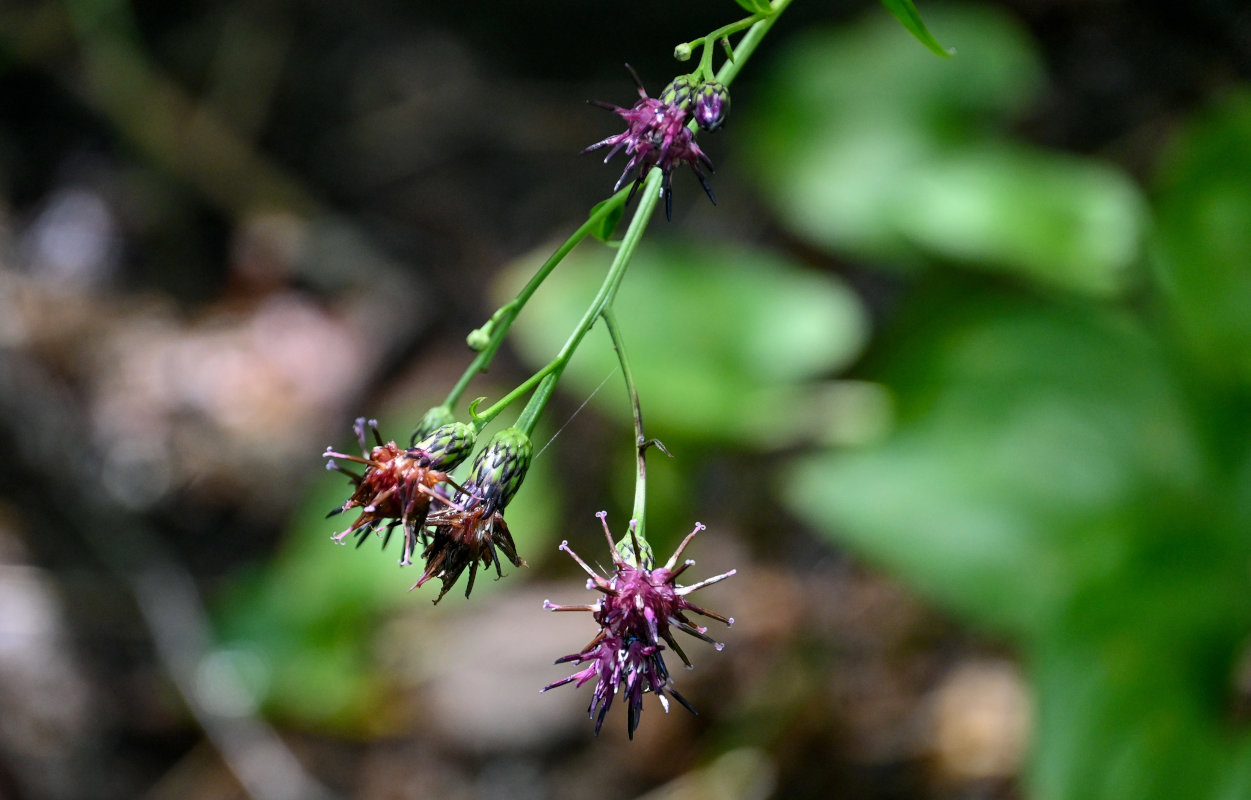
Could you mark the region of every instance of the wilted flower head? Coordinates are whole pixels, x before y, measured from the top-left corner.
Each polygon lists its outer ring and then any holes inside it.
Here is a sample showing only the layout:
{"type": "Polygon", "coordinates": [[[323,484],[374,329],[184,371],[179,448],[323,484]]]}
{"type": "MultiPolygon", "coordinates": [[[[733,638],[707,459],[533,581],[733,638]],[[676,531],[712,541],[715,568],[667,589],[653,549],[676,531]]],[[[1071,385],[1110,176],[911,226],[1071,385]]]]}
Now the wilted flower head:
{"type": "Polygon", "coordinates": [[[495,435],[477,457],[465,484],[451,497],[443,500],[425,521],[434,531],[423,553],[426,563],[425,571],[412,588],[417,588],[437,576],[442,582],[442,588],[434,602],[438,603],[468,567],[469,573],[465,596],[471,593],[479,564],[487,567],[494,565],[498,576],[502,576],[499,550],[516,567],[524,566],[503,515],[503,511],[521,485],[532,458],[532,445],[526,434],[515,428],[509,428],[495,435]]]}
{"type": "Polygon", "coordinates": [[[628,732],[631,739],[641,716],[643,693],[654,693],[667,713],[669,707],[666,695],[670,695],[694,714],[694,708],[674,689],[661,653],[667,644],[689,668],[692,664],[673,636],[673,627],[712,644],[720,651],[724,645],[708,637],[706,628],[693,624],[686,615],[687,611],[731,624],[734,620],[693,604],[687,598],[692,592],[735,575],[735,569],[686,587],[676,583],[678,577],[695,562],[689,559],[677,566],[677,560],[691,540],[705,527],[698,522],[664,566],[653,570],[651,560],[634,537],[623,555],[615,545],[605,520],[606,512],[598,513],[612,553],[613,573],[607,577],[600,575],[570,549],[565,541],[560,546],[589,574],[588,587],[604,594],[591,605],[561,606],[545,600],[544,607],[556,611],[590,611],[601,630],[582,651],[559,659],[556,663],[574,662],[589,665],[584,669],[545,687],[542,692],[574,681],[579,687],[593,678],[598,681],[587,713],[596,720],[597,734],[619,688],[628,701],[628,732]]]}
{"type": "Polygon", "coordinates": [[[671,218],[672,202],[671,180],[672,172],[677,165],[684,163],[689,165],[714,205],[716,200],[706,177],[700,169],[700,164],[712,172],[713,164],[695,142],[693,133],[687,126],[689,112],[687,107],[693,91],[689,78],[674,80],[659,99],[649,97],[637,76],[631,69],[638,87],[640,99],[632,108],[625,108],[604,103],[596,103],[615,112],[626,121],[627,129],[622,133],[609,137],[586,148],[583,153],[607,147],[611,148],[605,159],[605,163],[623,149],[630,158],[613,191],[619,190],[632,176],[634,181],[633,193],[643,181],[651,167],[658,167],[664,172],[660,195],[665,199],[666,218],[671,218]]]}
{"type": "Polygon", "coordinates": [[[393,441],[384,442],[375,421],[357,418],[354,427],[363,454],[359,457],[336,452],[328,448],[323,455],[329,459],[326,467],[346,473],[356,483],[356,490],[343,506],[331,512],[331,516],[359,507],[362,511],[351,526],[331,538],[341,543],[350,533],[358,537],[357,546],[363,543],[368,533],[385,523],[384,548],[396,524],[403,525],[405,542],[400,564],[409,565],[419,535],[423,532],[432,499],[440,496],[435,485],[450,480],[447,472],[461,462],[472,450],[474,434],[470,426],[459,423],[444,425],[408,449],[402,449],[393,441]],[[343,467],[336,459],[365,464],[365,473],[361,475],[343,467]],[[370,448],[366,436],[366,427],[372,432],[375,444],[370,448]]]}

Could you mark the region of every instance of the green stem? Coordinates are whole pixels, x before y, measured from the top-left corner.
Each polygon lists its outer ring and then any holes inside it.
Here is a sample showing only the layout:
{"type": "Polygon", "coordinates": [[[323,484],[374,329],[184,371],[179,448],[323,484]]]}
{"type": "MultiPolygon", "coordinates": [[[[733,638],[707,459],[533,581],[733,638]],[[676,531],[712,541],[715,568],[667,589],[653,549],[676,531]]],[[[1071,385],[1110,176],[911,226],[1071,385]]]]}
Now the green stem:
{"type": "Polygon", "coordinates": [[[694,40],[688,43],[691,47],[698,46],[702,47],[699,71],[703,78],[708,79],[713,78],[712,61],[715,44],[722,39],[732,34],[749,27],[767,18],[765,14],[756,14],[717,29],[703,37],[694,40]]]}
{"type": "MultiPolygon", "coordinates": [[[[514,299],[497,310],[485,326],[489,332],[489,340],[448,394],[445,404],[450,410],[457,406],[474,377],[481,373],[486,372],[515,319],[533,294],[558,264],[609,215],[624,204],[629,192],[628,188],[623,188],[603,203],[549,258],[535,273],[514,299]]],[[[499,413],[498,409],[494,414],[487,413],[481,416],[488,419],[499,413]]]]}
{"type": "Polygon", "coordinates": [[[540,372],[546,372],[516,424],[527,436],[531,434],[564,369],[583,338],[604,309],[609,307],[646,228],[659,197],[659,189],[663,174],[660,169],[653,167],[639,191],[639,204],[600,289],[557,356],[540,372]]]}
{"type": "Polygon", "coordinates": [[[793,0],[773,0],[773,13],[756,21],[739,42],[735,50],[735,57],[732,61],[728,60],[723,64],[717,75],[717,80],[728,86],[741,70],[761,41],[792,1],[793,0]]]}
{"type": "Polygon", "coordinates": [[[644,432],[639,396],[621,334],[612,307],[607,307],[600,313],[608,331],[618,358],[632,410],[634,426],[637,466],[634,502],[631,518],[636,522],[635,534],[641,547],[646,543],[645,526],[646,494],[646,453],[649,443],[644,432]]]}

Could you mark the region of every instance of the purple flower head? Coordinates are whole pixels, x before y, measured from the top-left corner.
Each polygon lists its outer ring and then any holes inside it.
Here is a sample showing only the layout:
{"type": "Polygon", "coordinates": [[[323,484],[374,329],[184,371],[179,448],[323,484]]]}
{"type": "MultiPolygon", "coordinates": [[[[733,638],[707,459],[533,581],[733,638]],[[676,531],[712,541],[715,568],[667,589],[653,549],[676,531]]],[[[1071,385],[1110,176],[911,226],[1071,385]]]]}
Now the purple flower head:
{"type": "MultiPolygon", "coordinates": [[[[587,713],[594,720],[597,735],[619,689],[627,700],[628,730],[631,739],[639,723],[643,706],[643,695],[649,691],[656,695],[667,713],[669,705],[666,694],[670,695],[693,714],[697,713],[687,700],[669,685],[672,681],[660,653],[664,646],[649,644],[638,638],[626,639],[605,629],[581,652],[557,659],[556,664],[572,662],[589,666],[545,687],[543,691],[574,682],[577,688],[593,679],[597,681],[587,713]]],[[[555,610],[569,610],[548,604],[555,610]]]]}
{"type": "Polygon", "coordinates": [[[690,95],[672,87],[667,88],[665,98],[658,99],[649,97],[635,73],[631,70],[639,87],[640,99],[633,107],[627,108],[601,103],[596,104],[615,112],[625,120],[627,127],[624,132],[606,138],[586,148],[583,153],[610,147],[604,163],[623,150],[630,158],[613,191],[618,191],[629,179],[634,178],[631,198],[653,166],[663,171],[661,194],[665,201],[666,217],[671,220],[672,202],[671,178],[674,168],[683,163],[689,165],[712,202],[716,204],[715,196],[700,166],[713,173],[713,163],[694,141],[694,133],[686,126],[689,119],[688,103],[690,95]],[[666,97],[674,102],[665,102],[666,97]]]}
{"type": "Polygon", "coordinates": [[[677,566],[677,560],[691,539],[705,527],[698,523],[663,567],[653,569],[636,539],[632,537],[633,560],[618,551],[605,521],[606,512],[598,513],[613,556],[613,573],[606,578],[592,569],[562,541],[561,547],[589,574],[588,587],[604,594],[591,605],[563,606],[545,602],[543,607],[556,611],[590,611],[601,631],[582,651],[559,659],[556,663],[575,661],[588,667],[546,687],[543,691],[575,681],[579,687],[593,678],[598,680],[588,712],[596,721],[597,734],[618,688],[628,700],[628,733],[632,737],[642,712],[643,694],[653,692],[668,712],[668,694],[693,713],[693,707],[674,689],[661,653],[668,645],[689,668],[692,664],[673,636],[674,628],[710,643],[720,650],[725,646],[709,637],[706,628],[693,624],[686,614],[695,613],[731,625],[734,620],[693,604],[686,597],[693,592],[734,575],[735,569],[689,586],[680,586],[675,580],[695,562],[689,559],[677,566]]]}

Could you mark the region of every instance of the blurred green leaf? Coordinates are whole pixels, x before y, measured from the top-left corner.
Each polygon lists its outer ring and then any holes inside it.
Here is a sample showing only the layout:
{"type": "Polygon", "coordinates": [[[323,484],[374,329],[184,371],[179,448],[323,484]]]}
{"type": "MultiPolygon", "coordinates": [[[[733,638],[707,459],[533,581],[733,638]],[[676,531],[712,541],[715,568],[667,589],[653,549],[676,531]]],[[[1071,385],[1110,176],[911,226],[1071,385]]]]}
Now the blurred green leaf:
{"type": "Polygon", "coordinates": [[[945,57],[953,55],[955,51],[944,48],[931,34],[925,25],[911,0],[881,0],[882,4],[898,19],[908,31],[935,54],[945,57]]]}
{"type": "Polygon", "coordinates": [[[1175,320],[1211,372],[1232,377],[1245,385],[1251,382],[1251,234],[1251,106],[1251,96],[1244,92],[1207,111],[1181,135],[1162,169],[1158,184],[1158,213],[1151,258],[1175,320]]]}
{"type": "Polygon", "coordinates": [[[1104,162],[1047,153],[1010,143],[1007,123],[1030,104],[1041,83],[1042,69],[1032,41],[1006,16],[987,8],[936,8],[933,22],[966,43],[959,59],[941,63],[898,36],[892,22],[876,19],[832,32],[814,33],[794,44],[768,77],[764,106],[748,126],[748,138],[759,165],[758,179],[782,221],[803,236],[833,251],[903,265],[923,266],[936,260],[1016,273],[1033,280],[1086,292],[1109,293],[1123,286],[1126,270],[1135,260],[1145,220],[1144,203],[1132,181],[1104,162]]]}
{"type": "Polygon", "coordinates": [[[795,41],[767,74],[756,112],[744,127],[759,181],[785,223],[824,247],[876,257],[915,258],[916,251],[895,230],[893,205],[903,183],[937,156],[984,140],[1029,104],[1041,85],[1042,69],[1035,47],[1021,29],[1004,15],[986,8],[936,7],[932,20],[967,44],[958,59],[940,62],[899,35],[897,24],[874,13],[858,24],[809,33],[795,41]]]}
{"type": "Polygon", "coordinates": [[[902,182],[900,192],[893,205],[893,220],[899,233],[932,255],[960,263],[1024,274],[1040,282],[1097,294],[1113,294],[1124,285],[1128,267],[1137,257],[1146,214],[1145,205],[1132,181],[1109,165],[1004,144],[965,150],[925,164],[902,182]]]}
{"type": "MultiPolygon", "coordinates": [[[[865,317],[857,299],[837,280],[805,271],[773,254],[743,248],[670,246],[662,248],[645,244],[637,255],[614,303],[643,398],[645,418],[657,431],[713,440],[766,445],[799,435],[806,427],[795,415],[810,390],[810,381],[847,363],[860,351],[865,335],[865,317]]],[[[561,346],[600,283],[613,254],[608,249],[577,249],[537,293],[514,326],[519,348],[535,364],[546,363],[561,346]]],[[[617,370],[616,357],[606,338],[596,341],[594,331],[572,361],[561,386],[579,396],[588,396],[617,370]]],[[[510,295],[534,266],[528,259],[505,275],[499,295],[510,295]]],[[[617,380],[595,397],[615,410],[627,408],[617,380]]]]}
{"type": "Polygon", "coordinates": [[[1231,681],[1251,624],[1246,595],[1251,548],[1251,467],[1227,475],[1202,443],[1214,436],[1212,419],[1194,412],[1160,346],[1133,320],[1090,302],[1041,303],[957,285],[918,293],[919,305],[904,310],[896,347],[880,353],[887,384],[898,394],[898,428],[881,446],[811,456],[783,478],[788,505],[820,529],[968,619],[1016,638],[1030,661],[1039,707],[1031,790],[1038,797],[1099,800],[1239,797],[1251,774],[1251,743],[1229,727],[1231,681]]]}
{"type": "Polygon", "coordinates": [[[1187,431],[1188,421],[1149,342],[1133,329],[1086,306],[1062,308],[970,300],[966,289],[948,294],[934,291],[927,300],[945,305],[930,322],[908,332],[908,347],[892,355],[893,369],[887,384],[897,390],[900,425],[894,436],[880,447],[818,456],[803,464],[786,483],[790,505],[872,559],[885,564],[973,619],[1011,631],[1035,631],[1052,617],[1077,584],[1119,567],[1132,533],[1128,512],[1152,486],[1192,487],[1200,483],[1200,462],[1187,431]]]}

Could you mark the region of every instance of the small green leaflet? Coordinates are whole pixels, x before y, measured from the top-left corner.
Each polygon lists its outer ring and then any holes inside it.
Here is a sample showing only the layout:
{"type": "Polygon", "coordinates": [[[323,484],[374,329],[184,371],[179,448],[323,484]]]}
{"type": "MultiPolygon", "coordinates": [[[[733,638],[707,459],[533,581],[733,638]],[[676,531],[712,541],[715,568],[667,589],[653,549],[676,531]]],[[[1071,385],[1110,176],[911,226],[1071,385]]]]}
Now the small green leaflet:
{"type": "Polygon", "coordinates": [[[739,5],[747,11],[753,14],[770,14],[774,11],[769,0],[735,0],[739,5]]]}
{"type": "MultiPolygon", "coordinates": [[[[594,237],[604,242],[608,242],[612,236],[624,212],[624,203],[619,203],[615,209],[609,212],[590,232],[594,237]]],[[[594,217],[606,203],[610,202],[615,198],[611,197],[593,206],[588,217],[594,217]]]]}
{"type": "MultiPolygon", "coordinates": [[[[938,55],[945,57],[955,54],[954,48],[948,49],[943,47],[929,32],[911,0],[881,0],[882,4],[902,23],[904,27],[929,49],[938,55]]],[[[746,6],[743,0],[739,0],[740,4],[746,6]]]]}

